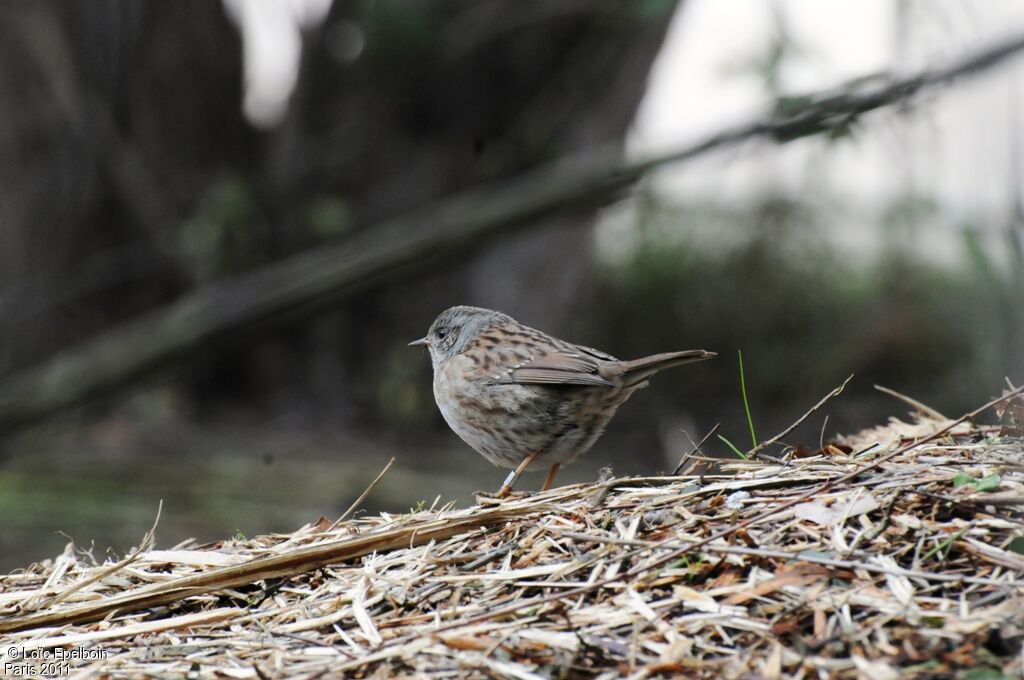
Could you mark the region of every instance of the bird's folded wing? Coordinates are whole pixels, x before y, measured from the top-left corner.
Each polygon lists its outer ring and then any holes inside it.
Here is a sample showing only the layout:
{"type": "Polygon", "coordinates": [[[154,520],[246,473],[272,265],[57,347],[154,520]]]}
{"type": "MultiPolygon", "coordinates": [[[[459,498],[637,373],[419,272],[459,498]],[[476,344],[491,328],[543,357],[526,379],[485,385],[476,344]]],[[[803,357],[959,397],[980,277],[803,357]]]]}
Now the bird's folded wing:
{"type": "Polygon", "coordinates": [[[560,350],[526,361],[519,365],[506,371],[492,380],[492,384],[537,384],[560,385],[590,385],[613,386],[614,384],[598,374],[599,363],[582,353],[560,350]]]}
{"type": "Polygon", "coordinates": [[[598,359],[611,362],[618,361],[615,357],[604,352],[593,348],[581,345],[574,345],[574,348],[586,355],[598,358],[598,359]]]}

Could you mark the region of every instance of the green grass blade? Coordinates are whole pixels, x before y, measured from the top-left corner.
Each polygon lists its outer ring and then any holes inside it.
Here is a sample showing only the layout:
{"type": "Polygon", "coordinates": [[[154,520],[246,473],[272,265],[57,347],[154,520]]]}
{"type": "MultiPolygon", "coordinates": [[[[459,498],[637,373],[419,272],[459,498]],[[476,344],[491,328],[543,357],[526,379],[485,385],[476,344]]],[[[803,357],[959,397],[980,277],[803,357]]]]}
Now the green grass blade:
{"type": "Polygon", "coordinates": [[[734,444],[725,437],[719,433],[718,438],[724,443],[740,458],[744,460],[748,459],[747,455],[739,450],[734,444]]]}
{"type": "Polygon", "coordinates": [[[758,446],[758,442],[752,417],[748,399],[745,381],[745,376],[742,351],[738,350],[740,377],[743,402],[752,440],[752,447],[755,448],[758,446]]]}
{"type": "Polygon", "coordinates": [[[938,552],[941,560],[945,560],[949,552],[944,552],[956,541],[965,534],[972,525],[968,525],[947,538],[934,547],[925,554],[921,561],[926,561],[938,552]]]}

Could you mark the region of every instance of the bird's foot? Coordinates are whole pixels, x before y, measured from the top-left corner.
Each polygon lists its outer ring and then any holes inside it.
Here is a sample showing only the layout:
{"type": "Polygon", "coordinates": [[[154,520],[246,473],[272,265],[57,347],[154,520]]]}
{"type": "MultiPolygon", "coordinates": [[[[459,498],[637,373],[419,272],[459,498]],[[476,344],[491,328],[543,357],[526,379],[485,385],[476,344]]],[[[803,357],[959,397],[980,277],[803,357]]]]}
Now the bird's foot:
{"type": "Polygon", "coordinates": [[[522,469],[526,465],[520,465],[517,469],[510,471],[496,495],[500,498],[508,497],[512,493],[512,488],[521,473],[522,469]]]}

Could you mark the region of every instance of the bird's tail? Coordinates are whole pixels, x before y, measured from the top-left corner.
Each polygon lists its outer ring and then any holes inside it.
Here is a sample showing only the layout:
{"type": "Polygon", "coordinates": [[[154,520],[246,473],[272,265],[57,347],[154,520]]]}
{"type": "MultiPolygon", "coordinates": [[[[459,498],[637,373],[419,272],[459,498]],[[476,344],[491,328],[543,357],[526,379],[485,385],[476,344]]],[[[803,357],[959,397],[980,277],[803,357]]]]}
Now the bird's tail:
{"type": "Polygon", "coordinates": [[[616,368],[620,370],[624,378],[624,386],[632,386],[642,382],[656,373],[662,370],[685,364],[701,361],[715,357],[716,353],[703,350],[688,350],[683,351],[663,353],[628,361],[617,362],[616,368]]]}

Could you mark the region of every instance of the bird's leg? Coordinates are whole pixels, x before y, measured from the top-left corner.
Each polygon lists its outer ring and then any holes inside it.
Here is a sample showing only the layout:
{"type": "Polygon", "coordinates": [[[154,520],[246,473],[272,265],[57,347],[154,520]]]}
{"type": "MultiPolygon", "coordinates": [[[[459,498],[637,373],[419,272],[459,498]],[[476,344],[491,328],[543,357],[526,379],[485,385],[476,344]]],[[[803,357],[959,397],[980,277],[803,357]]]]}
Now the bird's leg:
{"type": "Polygon", "coordinates": [[[560,463],[554,463],[550,469],[543,486],[541,491],[546,491],[550,489],[553,483],[554,479],[558,472],[560,468],[560,463]]]}
{"type": "Polygon", "coordinates": [[[538,452],[533,452],[526,457],[508,476],[499,490],[497,496],[502,498],[507,497],[510,493],[514,484],[536,456],[538,452]]]}

